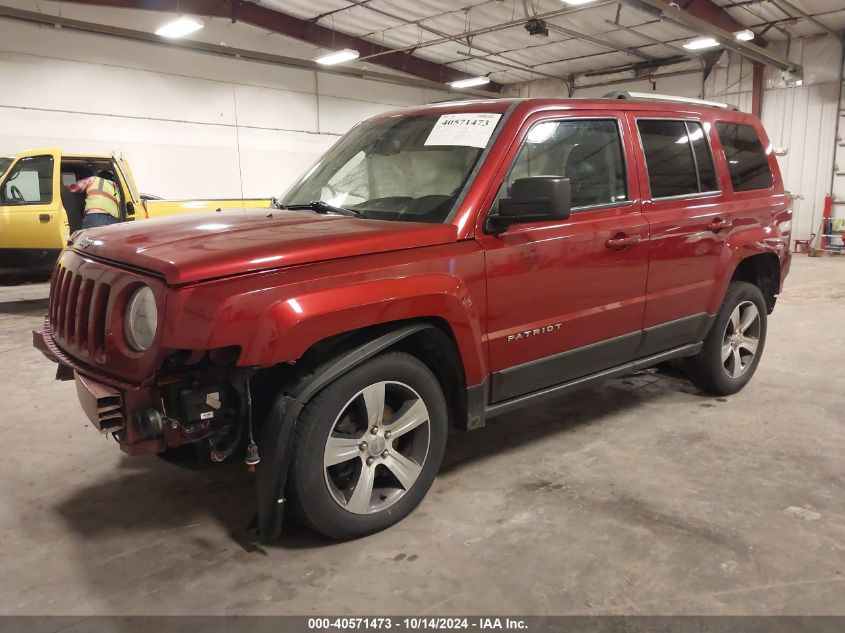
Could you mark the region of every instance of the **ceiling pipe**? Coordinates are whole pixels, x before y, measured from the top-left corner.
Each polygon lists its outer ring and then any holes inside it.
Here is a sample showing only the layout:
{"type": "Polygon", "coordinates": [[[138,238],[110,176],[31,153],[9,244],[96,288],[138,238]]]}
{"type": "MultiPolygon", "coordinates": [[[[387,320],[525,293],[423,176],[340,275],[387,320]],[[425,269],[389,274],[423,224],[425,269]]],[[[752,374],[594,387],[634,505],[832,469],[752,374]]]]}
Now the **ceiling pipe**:
{"type": "MultiPolygon", "coordinates": [[[[362,53],[369,51],[377,53],[374,64],[441,84],[441,90],[444,84],[472,76],[449,66],[411,55],[412,46],[406,49],[394,49],[287,14],[249,0],[57,0],[61,4],[85,4],[105,7],[170,12],[179,11],[201,16],[231,19],[327,49],[355,49],[362,53]]],[[[492,81],[487,87],[487,92],[499,92],[502,85],[492,81]]],[[[367,59],[363,54],[357,61],[367,59]]]]}
{"type": "Polygon", "coordinates": [[[494,65],[510,68],[541,77],[553,79],[561,79],[560,75],[555,75],[536,70],[530,67],[523,67],[518,65],[514,65],[507,62],[503,62],[475,54],[470,51],[459,50],[455,53],[464,57],[475,60],[494,65]]]}
{"type": "Polygon", "coordinates": [[[802,71],[801,66],[778,54],[767,50],[750,42],[737,41],[734,34],[719,27],[707,20],[697,17],[686,11],[666,3],[662,0],[619,0],[624,4],[632,7],[651,15],[656,16],[682,26],[696,35],[713,37],[722,46],[736,52],[750,60],[800,75],[802,71]]]}
{"type": "Polygon", "coordinates": [[[612,42],[600,39],[600,38],[585,34],[551,23],[547,22],[546,25],[548,29],[589,43],[595,46],[637,57],[643,60],[651,61],[655,61],[657,58],[630,48],[614,44],[612,42]]]}
{"type": "MultiPolygon", "coordinates": [[[[414,51],[431,46],[447,43],[456,39],[463,39],[523,25],[527,22],[534,19],[543,20],[550,18],[583,11],[602,6],[616,4],[616,0],[604,0],[585,5],[556,10],[524,18],[519,18],[499,24],[463,32],[452,36],[442,37],[438,39],[430,40],[402,48],[393,49],[397,52],[414,51]]],[[[377,53],[360,57],[359,60],[372,59],[385,53],[377,53]]]]}
{"type": "MultiPolygon", "coordinates": [[[[414,25],[421,30],[428,32],[439,37],[447,37],[456,42],[465,44],[486,55],[499,57],[507,61],[503,62],[488,60],[489,63],[528,73],[534,74],[535,72],[531,67],[523,65],[506,57],[501,53],[497,53],[488,49],[466,42],[458,35],[453,36],[423,23],[422,19],[409,21],[400,16],[359,0],[345,0],[351,3],[349,7],[328,13],[330,14],[356,7],[365,9],[392,19],[400,20],[401,24],[384,30],[414,25]]],[[[486,60],[483,56],[476,55],[465,55],[478,60],[486,60]]],[[[316,22],[326,14],[313,18],[316,22]]],[[[423,19],[429,19],[437,16],[431,16],[423,19]]],[[[371,36],[375,33],[362,36],[364,37],[371,36]]]]}
{"type": "Polygon", "coordinates": [[[622,25],[611,20],[605,20],[606,24],[617,27],[633,34],[655,45],[659,45],[668,48],[689,58],[697,55],[698,51],[690,51],[666,42],[657,39],[638,31],[634,28],[622,25]]]}

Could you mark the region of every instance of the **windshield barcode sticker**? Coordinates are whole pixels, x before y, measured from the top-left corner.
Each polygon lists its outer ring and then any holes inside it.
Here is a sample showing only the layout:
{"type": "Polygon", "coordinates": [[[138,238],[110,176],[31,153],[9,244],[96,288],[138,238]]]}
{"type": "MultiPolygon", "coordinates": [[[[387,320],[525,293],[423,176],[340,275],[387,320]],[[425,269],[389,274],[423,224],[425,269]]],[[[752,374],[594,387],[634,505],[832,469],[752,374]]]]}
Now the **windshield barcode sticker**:
{"type": "Polygon", "coordinates": [[[446,145],[485,148],[502,114],[486,113],[468,113],[466,114],[450,114],[442,115],[435,124],[424,144],[428,146],[441,146],[446,145]]]}

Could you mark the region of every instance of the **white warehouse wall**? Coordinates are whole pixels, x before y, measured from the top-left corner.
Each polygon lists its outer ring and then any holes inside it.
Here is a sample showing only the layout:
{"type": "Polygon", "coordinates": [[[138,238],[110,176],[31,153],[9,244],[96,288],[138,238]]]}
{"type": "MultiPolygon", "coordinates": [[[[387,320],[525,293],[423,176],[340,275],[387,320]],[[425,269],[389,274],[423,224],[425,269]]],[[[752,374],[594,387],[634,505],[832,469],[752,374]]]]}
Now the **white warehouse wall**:
{"type": "MultiPolygon", "coordinates": [[[[127,154],[140,191],[170,198],[211,197],[265,197],[279,194],[357,121],[386,110],[448,98],[448,93],[241,60],[10,20],[0,19],[0,156],[31,148],[60,146],[68,152],[105,153],[120,150],[127,154]]],[[[230,44],[245,47],[252,27],[236,24],[225,31],[230,44]]],[[[257,30],[252,39],[268,37],[257,30]]],[[[287,39],[274,36],[272,43],[287,39]]]]}

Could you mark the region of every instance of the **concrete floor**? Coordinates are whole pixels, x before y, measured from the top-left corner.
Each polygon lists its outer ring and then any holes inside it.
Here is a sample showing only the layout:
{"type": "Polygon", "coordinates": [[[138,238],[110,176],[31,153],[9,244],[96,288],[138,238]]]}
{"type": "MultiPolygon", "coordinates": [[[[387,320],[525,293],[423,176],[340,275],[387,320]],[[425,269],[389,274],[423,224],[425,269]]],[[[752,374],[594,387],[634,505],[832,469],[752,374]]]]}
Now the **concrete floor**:
{"type": "Polygon", "coordinates": [[[268,548],[246,549],[230,536],[250,518],[251,483],[240,464],[204,472],[185,472],[155,458],[125,458],[111,440],[93,431],[77,404],[73,384],[53,382],[53,367],[31,347],[29,331],[38,325],[46,304],[44,285],[0,289],[0,339],[5,417],[0,432],[3,451],[0,487],[0,613],[5,614],[607,614],[845,614],[845,258],[798,258],[770,324],[765,356],[754,380],[741,394],[725,399],[705,397],[680,378],[660,374],[636,376],[495,420],[485,430],[451,439],[446,464],[431,493],[413,515],[385,533],[345,544],[328,543],[301,529],[268,548]]]}

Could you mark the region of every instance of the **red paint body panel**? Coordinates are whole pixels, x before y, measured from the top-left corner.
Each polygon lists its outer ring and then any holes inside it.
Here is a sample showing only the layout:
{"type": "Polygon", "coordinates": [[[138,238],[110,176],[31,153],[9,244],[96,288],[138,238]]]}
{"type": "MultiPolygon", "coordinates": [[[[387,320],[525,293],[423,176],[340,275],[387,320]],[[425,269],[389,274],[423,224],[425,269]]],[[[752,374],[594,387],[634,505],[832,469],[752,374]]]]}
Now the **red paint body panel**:
{"type": "MultiPolygon", "coordinates": [[[[436,320],[449,330],[459,351],[468,387],[482,384],[491,374],[700,313],[715,314],[737,265],[748,256],[770,253],[780,261],[780,283],[788,270],[791,210],[768,139],[756,118],[725,109],[667,103],[543,99],[466,102],[420,107],[378,116],[499,111],[504,115],[449,224],[380,221],[275,210],[173,217],[85,232],[94,241],[82,250],[64,252],[59,269],[110,286],[103,352],[92,356],[57,329],[57,318],[48,317],[43,341],[64,363],[97,380],[120,388],[129,403],[154,403],[165,360],[177,350],[200,351],[237,346],[239,367],[262,367],[296,363],[311,346],[332,336],[373,325],[417,319],[436,320]],[[538,120],[569,117],[617,119],[622,134],[628,191],[625,203],[575,212],[563,221],[516,224],[497,236],[484,233],[484,222],[529,126],[538,120]],[[700,120],[706,128],[721,189],[718,194],[652,201],[635,119],[648,116],[700,120]],[[721,120],[754,125],[767,151],[774,182],[769,190],[734,193],[714,122],[721,120]],[[143,282],[152,287],[158,306],[159,326],[152,349],[142,354],[128,348],[122,328],[127,296],[143,282]],[[620,251],[607,247],[607,240],[622,236],[639,238],[639,242],[620,251]],[[553,331],[513,344],[510,335],[551,326],[553,331]],[[707,226],[719,217],[732,225],[720,231],[707,226]]],[[[54,276],[53,304],[69,301],[54,276]]],[[[177,441],[169,437],[155,446],[177,441]]]]}
{"type": "Polygon", "coordinates": [[[84,250],[86,254],[163,274],[168,284],[177,285],[275,268],[287,267],[329,259],[334,260],[366,254],[454,242],[457,233],[453,225],[406,223],[372,220],[363,222],[356,218],[320,215],[311,211],[254,210],[181,215],[149,220],[143,231],[129,223],[109,227],[110,231],[90,232],[95,242],[84,250]]]}
{"type": "MultiPolygon", "coordinates": [[[[477,225],[477,236],[487,256],[488,302],[487,336],[492,370],[496,371],[642,329],[648,260],[648,225],[641,213],[630,134],[623,134],[629,203],[623,206],[576,212],[566,221],[520,224],[497,236],[484,234],[481,224],[477,225]],[[631,235],[642,239],[641,244],[621,251],[609,250],[605,244],[607,240],[622,235],[631,235]],[[528,336],[517,345],[507,339],[515,332],[550,327],[556,328],[543,336],[528,336]]],[[[548,109],[530,114],[520,123],[519,130],[492,181],[483,206],[491,206],[530,126],[541,121],[591,118],[613,118],[624,129],[626,123],[624,113],[608,109],[599,113],[584,110],[548,109]]]]}
{"type": "Polygon", "coordinates": [[[451,244],[323,262],[239,278],[234,288],[231,280],[213,281],[173,290],[168,302],[161,344],[172,349],[212,349],[234,345],[243,348],[239,364],[245,366],[268,366],[283,362],[295,362],[314,342],[360,327],[413,318],[433,317],[443,319],[450,326],[463,360],[468,380],[481,382],[488,368],[481,344],[485,305],[485,288],[483,255],[475,241],[451,242],[451,244]]]}

